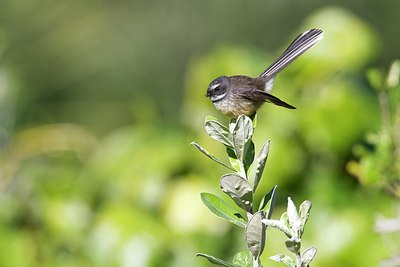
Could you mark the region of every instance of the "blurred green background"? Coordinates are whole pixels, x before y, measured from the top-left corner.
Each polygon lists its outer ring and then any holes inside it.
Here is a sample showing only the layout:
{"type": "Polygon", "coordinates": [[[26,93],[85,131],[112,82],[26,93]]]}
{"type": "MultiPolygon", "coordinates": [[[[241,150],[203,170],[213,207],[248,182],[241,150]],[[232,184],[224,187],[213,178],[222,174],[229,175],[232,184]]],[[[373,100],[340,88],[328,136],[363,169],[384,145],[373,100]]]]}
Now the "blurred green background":
{"type": "MultiPolygon", "coordinates": [[[[255,136],[256,150],[267,138],[271,139],[271,151],[259,192],[267,192],[273,185],[278,184],[277,216],[283,209],[290,194],[297,205],[307,198],[314,203],[304,242],[319,248],[314,267],[361,266],[377,266],[379,261],[393,252],[372,229],[377,214],[392,215],[396,209],[391,199],[378,189],[362,187],[346,170],[347,163],[354,158],[352,148],[363,141],[366,134],[379,130],[379,111],[377,97],[366,81],[365,71],[371,67],[387,67],[392,60],[399,56],[400,34],[398,29],[399,1],[274,1],[270,0],[134,1],[29,1],[1,0],[0,8],[0,266],[12,267],[41,266],[85,267],[90,266],[211,266],[207,261],[195,257],[195,252],[203,252],[227,259],[245,247],[241,230],[213,216],[201,203],[199,193],[205,191],[223,196],[218,185],[219,177],[226,171],[198,153],[189,143],[195,140],[218,156],[224,157],[224,148],[206,136],[203,127],[204,117],[210,114],[224,119],[204,96],[209,82],[219,75],[243,74],[257,76],[302,31],[315,27],[325,30],[325,39],[278,76],[273,93],[297,107],[295,112],[266,104],[260,112],[255,136]]],[[[269,260],[269,256],[284,251],[284,236],[270,228],[263,258],[264,266],[282,266],[269,260]]]]}

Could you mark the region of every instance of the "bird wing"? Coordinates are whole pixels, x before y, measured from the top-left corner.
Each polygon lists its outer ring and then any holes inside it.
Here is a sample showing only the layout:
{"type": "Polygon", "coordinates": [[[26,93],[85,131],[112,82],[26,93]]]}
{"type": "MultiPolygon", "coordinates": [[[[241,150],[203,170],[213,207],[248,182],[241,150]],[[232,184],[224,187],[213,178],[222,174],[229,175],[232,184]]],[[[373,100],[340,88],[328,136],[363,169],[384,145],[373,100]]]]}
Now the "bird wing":
{"type": "Polygon", "coordinates": [[[297,37],[274,63],[269,66],[264,72],[260,74],[260,77],[272,78],[284,68],[309,49],[313,46],[323,38],[323,32],[318,29],[313,29],[304,32],[297,37]]]}
{"type": "Polygon", "coordinates": [[[270,94],[262,90],[257,89],[255,90],[243,90],[236,93],[240,96],[248,99],[252,101],[263,102],[269,102],[274,104],[280,106],[290,109],[296,109],[295,107],[289,104],[270,94]]]}

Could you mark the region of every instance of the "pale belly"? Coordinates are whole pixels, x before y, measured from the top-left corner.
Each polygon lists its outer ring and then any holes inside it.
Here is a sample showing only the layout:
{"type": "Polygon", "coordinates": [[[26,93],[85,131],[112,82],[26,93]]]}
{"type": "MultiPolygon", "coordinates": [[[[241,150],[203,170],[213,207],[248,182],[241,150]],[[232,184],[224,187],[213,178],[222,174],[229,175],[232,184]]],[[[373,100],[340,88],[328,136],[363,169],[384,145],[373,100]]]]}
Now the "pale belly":
{"type": "Polygon", "coordinates": [[[229,117],[236,118],[243,114],[247,116],[252,116],[257,110],[261,105],[261,103],[254,103],[246,99],[241,99],[240,101],[236,100],[237,101],[228,100],[224,99],[226,100],[219,101],[214,103],[215,106],[217,110],[218,110],[229,117]]]}

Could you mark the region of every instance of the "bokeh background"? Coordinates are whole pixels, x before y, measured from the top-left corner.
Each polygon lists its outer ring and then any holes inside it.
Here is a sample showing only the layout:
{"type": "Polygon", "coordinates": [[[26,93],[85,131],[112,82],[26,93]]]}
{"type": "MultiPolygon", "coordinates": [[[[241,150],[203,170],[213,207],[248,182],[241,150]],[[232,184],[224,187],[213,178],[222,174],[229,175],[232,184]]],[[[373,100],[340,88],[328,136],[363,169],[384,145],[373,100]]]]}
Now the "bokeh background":
{"type": "MultiPolygon", "coordinates": [[[[288,195],[298,204],[307,198],[314,203],[304,242],[319,248],[314,267],[375,266],[398,248],[392,242],[389,246],[372,230],[376,215],[392,216],[397,211],[393,199],[376,187],[362,186],[347,170],[348,161],[355,160],[354,147],[365,142],[366,133],[379,131],[380,119],[377,95],[367,82],[366,71],[372,67],[386,68],[399,55],[400,35],[398,27],[400,1],[303,1],[241,0],[97,1],[29,1],[1,0],[0,8],[0,266],[10,267],[45,266],[81,267],[85,266],[211,266],[207,261],[194,257],[197,251],[228,259],[245,247],[241,230],[217,218],[202,205],[199,194],[205,191],[224,197],[218,186],[219,177],[226,171],[201,155],[189,143],[195,140],[217,156],[224,157],[223,147],[207,137],[203,127],[205,116],[211,114],[227,122],[204,96],[208,83],[221,74],[243,74],[256,76],[302,31],[315,27],[325,30],[325,39],[278,76],[273,93],[299,108],[294,111],[267,105],[260,111],[255,137],[256,149],[267,139],[271,139],[271,148],[258,199],[277,183],[279,187],[275,219],[284,210],[288,195]]],[[[284,251],[284,236],[270,228],[263,258],[264,266],[284,266],[267,259],[273,254],[284,251]]]]}

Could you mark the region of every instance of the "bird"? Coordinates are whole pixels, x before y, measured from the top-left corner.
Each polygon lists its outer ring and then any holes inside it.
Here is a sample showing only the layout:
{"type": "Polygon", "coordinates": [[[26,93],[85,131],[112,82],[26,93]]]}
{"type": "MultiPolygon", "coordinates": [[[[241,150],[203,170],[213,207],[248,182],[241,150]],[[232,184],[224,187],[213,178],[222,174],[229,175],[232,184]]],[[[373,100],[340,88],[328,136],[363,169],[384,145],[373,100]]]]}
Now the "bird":
{"type": "Polygon", "coordinates": [[[270,93],[273,87],[276,75],[301,55],[321,40],[325,36],[322,30],[314,28],[306,31],[297,36],[294,40],[282,54],[265,70],[257,77],[251,77],[243,75],[227,76],[222,76],[218,77],[211,82],[207,88],[206,97],[209,97],[216,109],[225,115],[232,118],[236,118],[243,114],[247,116],[254,116],[258,109],[266,102],[290,109],[295,109],[295,107],[287,103],[270,93]]]}

